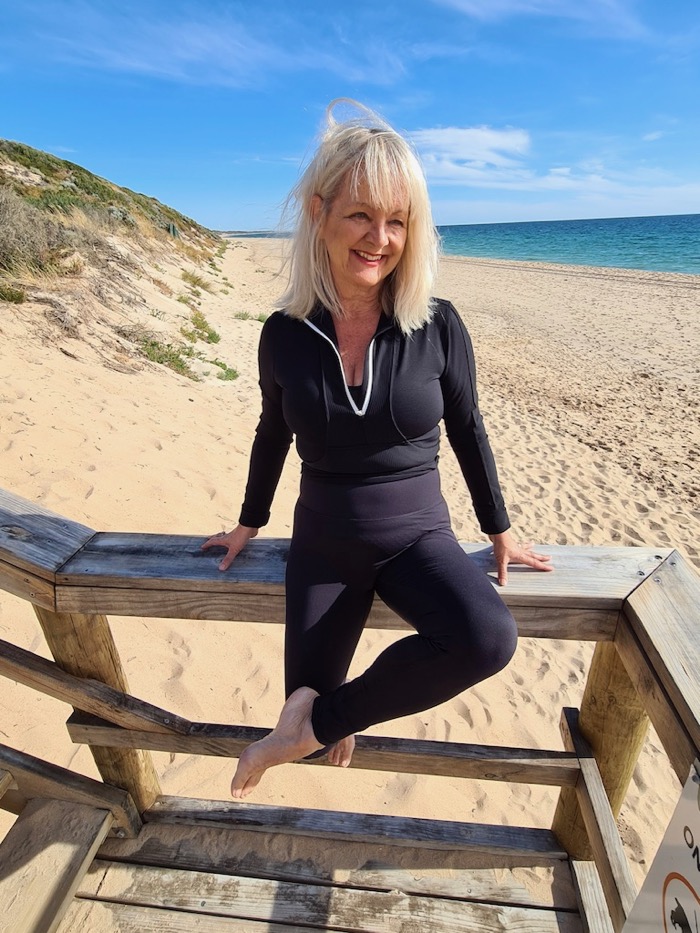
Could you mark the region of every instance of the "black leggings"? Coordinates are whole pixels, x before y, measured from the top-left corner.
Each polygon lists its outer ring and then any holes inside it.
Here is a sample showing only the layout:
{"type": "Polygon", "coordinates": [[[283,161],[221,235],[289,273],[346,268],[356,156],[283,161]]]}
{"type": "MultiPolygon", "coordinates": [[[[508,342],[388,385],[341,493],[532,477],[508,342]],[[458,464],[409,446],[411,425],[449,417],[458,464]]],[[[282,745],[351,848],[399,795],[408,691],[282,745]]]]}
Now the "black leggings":
{"type": "Polygon", "coordinates": [[[421,476],[379,484],[352,486],[303,477],[286,574],[286,606],[285,668],[287,696],[300,686],[309,686],[320,694],[313,705],[312,724],[316,739],[325,746],[371,725],[431,708],[501,670],[510,661],[518,640],[515,622],[489,580],[462,550],[453,533],[436,470],[421,476]],[[386,648],[364,674],[345,684],[345,678],[376,593],[388,606],[417,631],[386,648]]]}

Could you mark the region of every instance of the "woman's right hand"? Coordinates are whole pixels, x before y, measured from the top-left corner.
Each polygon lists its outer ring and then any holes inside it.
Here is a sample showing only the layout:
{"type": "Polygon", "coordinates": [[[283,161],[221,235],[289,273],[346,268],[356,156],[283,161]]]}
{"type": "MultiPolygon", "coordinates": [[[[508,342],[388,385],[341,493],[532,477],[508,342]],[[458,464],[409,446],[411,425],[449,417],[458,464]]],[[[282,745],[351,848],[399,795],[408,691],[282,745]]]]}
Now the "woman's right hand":
{"type": "Polygon", "coordinates": [[[204,550],[214,547],[222,547],[227,549],[227,553],[221,561],[219,565],[219,570],[224,571],[228,569],[235,559],[251,538],[255,537],[258,533],[258,529],[238,524],[231,532],[222,532],[211,537],[201,545],[201,549],[204,550]]]}

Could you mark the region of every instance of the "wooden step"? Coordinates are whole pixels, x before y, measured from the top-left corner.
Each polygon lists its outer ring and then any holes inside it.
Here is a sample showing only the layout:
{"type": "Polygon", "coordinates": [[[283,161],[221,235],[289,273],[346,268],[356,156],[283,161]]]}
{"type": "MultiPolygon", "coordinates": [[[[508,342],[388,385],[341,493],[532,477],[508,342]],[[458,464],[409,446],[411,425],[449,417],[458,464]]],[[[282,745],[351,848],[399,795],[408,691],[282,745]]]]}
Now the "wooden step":
{"type": "Polygon", "coordinates": [[[405,846],[478,851],[493,854],[527,856],[541,855],[549,858],[567,859],[567,853],[561,849],[553,833],[546,829],[513,827],[488,824],[470,823],[300,808],[232,803],[166,796],[157,798],[154,806],[142,814],[144,822],[183,822],[236,827],[248,830],[314,836],[322,843],[324,839],[342,839],[365,843],[388,843],[405,846]]]}
{"type": "Polygon", "coordinates": [[[0,932],[5,933],[50,933],[56,929],[94,855],[110,829],[114,818],[109,811],[71,802],[38,798],[29,802],[0,845],[0,932]]]}

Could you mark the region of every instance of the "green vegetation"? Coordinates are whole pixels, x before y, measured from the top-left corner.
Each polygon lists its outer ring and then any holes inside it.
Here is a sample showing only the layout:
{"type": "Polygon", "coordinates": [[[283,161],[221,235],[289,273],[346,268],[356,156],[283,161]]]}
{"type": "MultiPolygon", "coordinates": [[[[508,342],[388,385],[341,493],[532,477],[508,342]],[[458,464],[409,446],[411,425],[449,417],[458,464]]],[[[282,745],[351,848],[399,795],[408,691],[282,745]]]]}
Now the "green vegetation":
{"type": "Polygon", "coordinates": [[[26,293],[22,290],[0,282],[0,301],[4,301],[18,304],[24,302],[26,299],[26,293]]]}
{"type": "Polygon", "coordinates": [[[46,217],[35,207],[28,203],[9,188],[0,187],[0,270],[10,271],[24,267],[39,271],[55,270],[62,255],[69,242],[69,237],[61,225],[46,217]]]}
{"type": "Polygon", "coordinates": [[[183,270],[181,274],[181,277],[191,288],[203,290],[209,292],[213,291],[212,285],[205,279],[195,271],[183,270]]]}
{"type": "Polygon", "coordinates": [[[214,365],[218,367],[221,371],[216,377],[225,381],[229,381],[237,379],[239,375],[237,371],[219,359],[209,360],[214,365]]]}
{"type": "Polygon", "coordinates": [[[219,342],[221,338],[219,334],[209,324],[201,311],[195,310],[191,317],[192,328],[181,328],[182,335],[192,342],[200,340],[210,344],[214,344],[219,342]]]}
{"type": "Polygon", "coordinates": [[[17,142],[0,139],[0,182],[33,206],[45,213],[67,216],[74,210],[81,210],[101,219],[108,226],[118,226],[127,231],[132,230],[175,231],[178,236],[184,234],[207,246],[207,251],[190,249],[198,256],[197,261],[209,255],[208,251],[221,246],[218,236],[184,215],[148,196],[116,185],[90,172],[81,166],[17,142]],[[8,174],[2,171],[3,162],[11,161],[27,170],[24,175],[8,174]]]}
{"type": "Polygon", "coordinates": [[[182,345],[162,342],[156,334],[138,325],[117,328],[117,333],[135,345],[140,355],[151,361],[165,366],[177,373],[186,376],[195,381],[199,381],[199,377],[193,372],[188,361],[193,355],[190,349],[182,345]]]}

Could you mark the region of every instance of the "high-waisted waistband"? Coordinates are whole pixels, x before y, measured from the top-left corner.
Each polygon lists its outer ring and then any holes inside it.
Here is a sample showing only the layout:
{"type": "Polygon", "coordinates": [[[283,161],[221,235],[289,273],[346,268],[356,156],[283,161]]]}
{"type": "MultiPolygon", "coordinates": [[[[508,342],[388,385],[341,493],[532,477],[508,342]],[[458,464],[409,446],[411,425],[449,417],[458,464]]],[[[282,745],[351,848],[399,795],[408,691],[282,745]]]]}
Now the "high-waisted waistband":
{"type": "Polygon", "coordinates": [[[308,475],[302,475],[299,503],[307,509],[333,518],[371,520],[411,514],[436,507],[443,502],[438,471],[434,469],[420,475],[383,483],[326,483],[308,475]]]}

